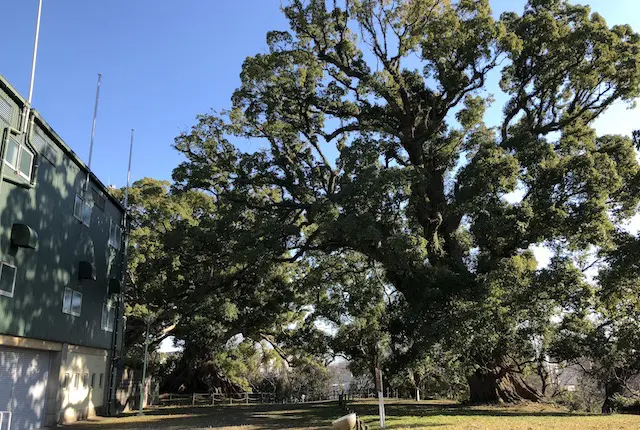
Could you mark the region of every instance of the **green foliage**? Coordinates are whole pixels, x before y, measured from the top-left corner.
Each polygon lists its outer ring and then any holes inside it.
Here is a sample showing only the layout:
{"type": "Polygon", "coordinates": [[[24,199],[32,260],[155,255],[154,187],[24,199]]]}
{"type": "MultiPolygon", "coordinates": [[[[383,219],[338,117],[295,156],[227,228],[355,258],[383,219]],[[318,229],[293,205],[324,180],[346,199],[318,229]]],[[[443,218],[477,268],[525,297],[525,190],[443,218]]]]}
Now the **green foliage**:
{"type": "Polygon", "coordinates": [[[599,271],[594,300],[587,302],[565,317],[559,326],[552,347],[553,356],[570,361],[576,361],[583,357],[589,357],[592,362],[591,369],[585,369],[585,373],[594,378],[604,390],[606,398],[603,408],[610,412],[615,409],[614,398],[627,392],[629,382],[640,373],[640,358],[637,353],[640,347],[640,272],[638,264],[640,253],[640,239],[627,233],[619,232],[615,235],[614,245],[610,249],[601,251],[603,263],[599,271]]]}
{"type": "Polygon", "coordinates": [[[294,283],[297,269],[288,264],[259,266],[256,261],[241,261],[241,257],[225,247],[230,238],[241,240],[240,235],[228,236],[230,214],[224,207],[216,206],[214,197],[199,191],[173,192],[167,182],[144,179],[133,184],[129,196],[130,210],[129,263],[127,275],[126,303],[127,327],[125,341],[129,356],[141,358],[147,324],[149,328],[151,351],[167,336],[176,336],[185,348],[182,365],[174,372],[191,385],[205,383],[211,386],[223,381],[223,388],[248,389],[255,376],[254,349],[243,343],[232,349],[226,348],[227,341],[240,333],[251,343],[281,332],[282,328],[299,320],[304,314],[297,295],[303,295],[294,283]]]}
{"type": "MultiPolygon", "coordinates": [[[[177,333],[204,360],[233,334],[270,341],[285,356],[301,364],[309,357],[326,360],[329,348],[353,358],[355,368],[370,370],[382,364],[393,369],[421,368],[435,344],[452,352],[462,369],[514,376],[548,355],[555,332],[599,336],[596,323],[591,324],[586,315],[596,311],[618,322],[620,300],[632,300],[620,287],[634,281],[616,282],[593,289],[577,266],[575,257],[595,249],[609,252],[619,248],[617,227],[635,213],[639,200],[639,166],[631,137],[596,135],[591,123],[617,100],[631,103],[640,93],[640,37],[627,26],[608,27],[603,18],[585,7],[558,0],[530,0],[521,15],[509,12],[494,20],[488,1],[358,0],[341,5],[321,0],[291,0],[283,9],[291,30],[267,34],[268,52],[245,59],[230,111],[199,116],[196,126],[176,138],[175,146],[185,159],[175,170],[171,202],[186,214],[167,220],[177,233],[158,256],[166,270],[152,270],[177,288],[181,311],[177,333]],[[488,75],[496,69],[501,73],[500,88],[507,97],[500,126],[488,129],[483,120],[485,109],[495,100],[486,93],[488,75]],[[540,270],[529,248],[543,244],[553,245],[555,255],[549,268],[540,270]],[[262,144],[256,152],[242,152],[233,139],[256,139],[262,144]],[[322,321],[335,323],[336,337],[329,342],[316,325],[322,321]],[[555,331],[551,321],[563,315],[563,328],[555,331]],[[515,190],[523,195],[519,200],[505,198],[515,190]]],[[[636,342],[628,329],[613,336],[630,344],[636,342]]]]}
{"type": "Polygon", "coordinates": [[[632,413],[636,414],[640,412],[640,399],[636,397],[627,397],[617,394],[616,394],[614,398],[613,405],[614,403],[613,409],[614,411],[624,413],[632,413]]]}

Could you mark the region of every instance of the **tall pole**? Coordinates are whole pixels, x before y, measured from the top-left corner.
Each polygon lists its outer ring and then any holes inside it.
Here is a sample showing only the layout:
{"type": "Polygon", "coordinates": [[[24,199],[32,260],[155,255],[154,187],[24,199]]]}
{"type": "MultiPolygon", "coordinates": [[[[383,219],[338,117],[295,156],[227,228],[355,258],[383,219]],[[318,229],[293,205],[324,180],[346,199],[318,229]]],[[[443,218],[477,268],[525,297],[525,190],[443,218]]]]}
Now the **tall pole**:
{"type": "Polygon", "coordinates": [[[142,379],[142,383],[141,390],[138,415],[143,415],[143,402],[145,394],[146,382],[146,375],[148,359],[148,342],[150,326],[151,318],[149,314],[147,317],[147,324],[145,334],[145,342],[144,359],[142,379]]]}
{"type": "MultiPolygon", "coordinates": [[[[112,357],[115,358],[117,350],[117,345],[118,339],[117,335],[118,331],[118,323],[120,316],[122,297],[126,287],[126,270],[129,238],[128,201],[129,190],[131,171],[134,130],[132,128],[131,135],[130,150],[128,168],[127,181],[127,185],[124,204],[123,229],[124,235],[124,244],[122,252],[121,267],[122,293],[118,295],[116,305],[116,319],[112,342],[112,357]]],[[[116,394],[115,384],[117,371],[115,359],[112,359],[111,368],[112,376],[111,381],[111,386],[109,392],[108,415],[112,413],[111,407],[116,394]]],[[[147,343],[145,338],[145,359],[147,354],[147,343]]],[[[124,331],[124,322],[122,328],[124,331]]]]}
{"type": "Polygon", "coordinates": [[[128,162],[127,181],[125,194],[125,198],[124,202],[125,210],[128,210],[128,201],[130,184],[131,176],[131,171],[132,155],[134,136],[134,129],[131,129],[130,145],[129,162],[128,162]]]}
{"type": "Polygon", "coordinates": [[[94,144],[96,124],[97,120],[97,116],[99,100],[100,88],[102,75],[98,72],[98,77],[94,109],[91,135],[90,144],[89,155],[87,176],[85,183],[85,192],[88,188],[89,178],[90,177],[92,162],[92,157],[94,144]]]}
{"type": "Polygon", "coordinates": [[[42,7],[43,0],[39,0],[38,10],[37,15],[36,28],[33,52],[32,57],[32,63],[30,81],[28,100],[27,104],[25,107],[25,115],[23,119],[22,130],[24,132],[26,132],[29,114],[30,114],[33,95],[35,76],[37,55],[39,42],[39,37],[41,17],[42,7]]]}

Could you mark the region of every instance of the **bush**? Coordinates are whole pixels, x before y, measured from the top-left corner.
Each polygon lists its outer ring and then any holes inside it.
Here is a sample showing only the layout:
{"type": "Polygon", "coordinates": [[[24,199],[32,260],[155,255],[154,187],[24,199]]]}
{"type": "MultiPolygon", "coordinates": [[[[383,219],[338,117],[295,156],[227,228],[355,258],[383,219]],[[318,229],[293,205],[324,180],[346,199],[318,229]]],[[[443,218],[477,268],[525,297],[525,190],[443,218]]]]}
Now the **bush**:
{"type": "Polygon", "coordinates": [[[584,411],[586,408],[586,403],[584,397],[581,392],[562,390],[554,399],[555,403],[561,406],[565,407],[570,411],[584,411]]]}
{"type": "Polygon", "coordinates": [[[640,398],[634,397],[626,397],[622,395],[616,394],[613,400],[613,410],[616,412],[625,413],[640,414],[640,398]]]}

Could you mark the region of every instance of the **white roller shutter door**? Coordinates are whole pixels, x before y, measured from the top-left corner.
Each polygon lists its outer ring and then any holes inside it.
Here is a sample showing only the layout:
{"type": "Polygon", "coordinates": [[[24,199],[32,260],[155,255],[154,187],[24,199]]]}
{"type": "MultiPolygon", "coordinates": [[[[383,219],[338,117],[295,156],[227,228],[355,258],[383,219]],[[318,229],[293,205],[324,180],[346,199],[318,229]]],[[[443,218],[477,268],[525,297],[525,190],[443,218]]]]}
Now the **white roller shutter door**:
{"type": "Polygon", "coordinates": [[[42,427],[45,413],[45,404],[47,384],[51,356],[50,352],[46,351],[4,347],[0,346],[0,411],[8,411],[12,412],[11,430],[30,430],[42,427]]]}

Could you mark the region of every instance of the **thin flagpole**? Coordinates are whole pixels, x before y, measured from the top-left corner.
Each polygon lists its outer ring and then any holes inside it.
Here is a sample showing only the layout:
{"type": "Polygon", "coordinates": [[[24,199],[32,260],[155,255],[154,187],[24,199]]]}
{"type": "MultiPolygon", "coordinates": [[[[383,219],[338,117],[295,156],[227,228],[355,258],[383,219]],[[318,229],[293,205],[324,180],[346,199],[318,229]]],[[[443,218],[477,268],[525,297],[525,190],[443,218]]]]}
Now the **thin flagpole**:
{"type": "Polygon", "coordinates": [[[98,77],[94,109],[93,118],[89,153],[88,168],[86,180],[85,185],[85,192],[88,188],[89,178],[90,177],[92,162],[92,158],[95,136],[98,108],[99,102],[100,88],[102,75],[98,72],[98,77]]]}
{"type": "Polygon", "coordinates": [[[43,0],[39,0],[38,11],[37,15],[36,28],[33,52],[32,57],[32,65],[31,70],[29,92],[27,106],[25,106],[25,116],[23,122],[23,132],[26,132],[28,120],[30,114],[33,95],[35,77],[37,56],[39,41],[39,37],[41,17],[42,7],[43,0]]]}
{"type": "Polygon", "coordinates": [[[127,178],[127,182],[126,187],[124,204],[125,210],[128,210],[128,201],[130,184],[131,176],[131,172],[132,154],[134,138],[134,129],[131,129],[130,145],[130,149],[128,165],[127,178]]]}

